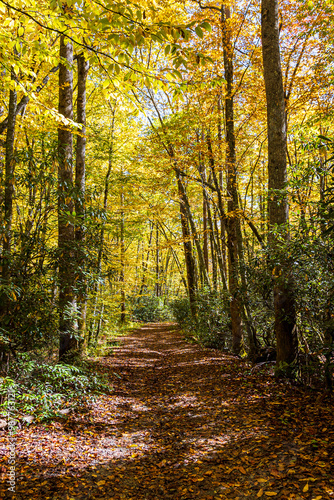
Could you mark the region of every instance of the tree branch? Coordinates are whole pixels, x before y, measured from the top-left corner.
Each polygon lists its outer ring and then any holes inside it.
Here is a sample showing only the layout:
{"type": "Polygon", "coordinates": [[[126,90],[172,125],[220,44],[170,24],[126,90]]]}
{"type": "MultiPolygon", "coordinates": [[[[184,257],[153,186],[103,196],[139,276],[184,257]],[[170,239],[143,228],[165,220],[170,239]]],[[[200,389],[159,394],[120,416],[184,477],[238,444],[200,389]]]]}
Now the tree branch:
{"type": "MultiPolygon", "coordinates": [[[[30,99],[29,95],[24,95],[20,101],[17,105],[16,110],[16,116],[23,112],[27,105],[30,99]]],[[[49,80],[51,74],[56,72],[59,68],[59,65],[50,70],[50,72],[46,75],[42,81],[42,83],[36,88],[35,93],[39,93],[47,84],[49,80]]],[[[8,123],[8,115],[0,124],[0,134],[1,134],[7,129],[8,123]]]]}

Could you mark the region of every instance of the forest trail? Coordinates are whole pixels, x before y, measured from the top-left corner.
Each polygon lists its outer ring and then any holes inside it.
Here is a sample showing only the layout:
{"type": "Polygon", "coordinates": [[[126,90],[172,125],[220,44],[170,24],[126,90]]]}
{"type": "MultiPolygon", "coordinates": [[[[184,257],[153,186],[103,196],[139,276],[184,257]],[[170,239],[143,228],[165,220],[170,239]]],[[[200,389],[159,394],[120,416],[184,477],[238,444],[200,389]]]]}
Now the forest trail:
{"type": "Polygon", "coordinates": [[[333,439],[333,420],[329,401],[316,401],[314,394],[306,393],[285,383],[275,382],[271,374],[245,368],[243,361],[218,351],[187,343],[173,324],[149,324],[121,339],[121,343],[112,356],[101,359],[105,370],[109,370],[114,391],[111,395],[101,396],[85,413],[72,415],[62,422],[34,425],[20,431],[17,437],[17,494],[6,493],[0,498],[35,499],[128,499],[152,499],[157,500],[269,498],[292,499],[334,499],[333,439]]]}

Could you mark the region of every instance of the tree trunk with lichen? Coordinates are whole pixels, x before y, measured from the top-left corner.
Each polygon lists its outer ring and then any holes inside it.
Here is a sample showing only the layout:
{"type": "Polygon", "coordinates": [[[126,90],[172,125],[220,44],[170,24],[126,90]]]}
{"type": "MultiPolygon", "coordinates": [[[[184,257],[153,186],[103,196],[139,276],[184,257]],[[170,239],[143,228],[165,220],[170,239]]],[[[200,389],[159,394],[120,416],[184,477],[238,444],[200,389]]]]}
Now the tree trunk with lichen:
{"type": "Polygon", "coordinates": [[[86,81],[89,68],[89,64],[84,55],[80,54],[77,58],[78,75],[77,108],[77,122],[83,126],[77,135],[76,150],[75,183],[76,196],[75,201],[76,222],[75,233],[76,263],[76,281],[77,295],[76,299],[78,312],[78,334],[81,338],[80,346],[82,346],[85,333],[86,325],[87,294],[86,290],[85,273],[85,252],[84,248],[85,236],[84,226],[85,210],[85,178],[86,170],[85,166],[86,148],[86,81]]]}
{"type": "MultiPolygon", "coordinates": [[[[58,249],[59,255],[58,259],[59,309],[59,333],[60,337],[59,352],[59,360],[68,359],[77,350],[78,344],[74,336],[75,328],[75,305],[74,282],[75,275],[74,268],[75,256],[74,247],[75,239],[74,226],[72,218],[74,209],[73,194],[73,137],[70,125],[61,124],[58,129],[58,249]]],[[[65,44],[63,35],[60,39],[60,58],[67,61],[67,65],[61,62],[59,73],[59,113],[69,120],[73,120],[73,73],[70,68],[73,63],[73,46],[69,43],[65,44]]]]}
{"type": "Polygon", "coordinates": [[[273,270],[274,290],[275,333],[277,345],[277,360],[278,374],[282,367],[287,374],[286,369],[294,362],[297,356],[298,346],[296,324],[295,304],[290,263],[279,248],[280,244],[277,235],[287,243],[289,236],[288,226],[289,216],[289,209],[286,191],[287,171],[287,147],[286,114],[280,54],[279,41],[278,0],[262,0],[261,10],[262,49],[267,108],[268,150],[268,180],[269,202],[269,242],[272,254],[278,256],[278,262],[273,270]]]}
{"type": "Polygon", "coordinates": [[[234,123],[233,70],[233,48],[229,24],[230,14],[230,10],[228,6],[222,4],[222,30],[223,44],[224,66],[224,74],[226,82],[225,105],[225,119],[226,141],[227,148],[226,153],[227,181],[228,205],[227,224],[228,270],[229,291],[231,296],[230,303],[230,307],[232,334],[232,348],[235,355],[240,353],[243,334],[241,320],[241,310],[242,306],[239,294],[238,275],[238,242],[237,238],[238,212],[238,200],[237,183],[236,160],[234,123]]]}

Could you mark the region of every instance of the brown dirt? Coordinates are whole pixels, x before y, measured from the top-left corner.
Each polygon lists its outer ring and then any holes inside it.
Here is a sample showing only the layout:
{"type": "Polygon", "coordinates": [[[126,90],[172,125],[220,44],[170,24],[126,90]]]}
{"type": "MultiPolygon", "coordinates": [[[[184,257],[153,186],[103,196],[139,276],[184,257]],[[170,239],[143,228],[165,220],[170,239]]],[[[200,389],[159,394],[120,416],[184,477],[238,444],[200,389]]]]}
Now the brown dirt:
{"type": "Polygon", "coordinates": [[[17,434],[17,481],[15,494],[7,492],[5,464],[3,468],[2,498],[33,499],[110,499],[158,500],[267,498],[292,499],[334,499],[333,450],[333,422],[331,401],[275,380],[268,369],[255,370],[240,360],[219,351],[187,343],[173,324],[149,324],[124,338],[112,356],[99,360],[109,372],[114,391],[110,396],[101,396],[86,413],[71,415],[63,422],[30,426],[17,434]]]}

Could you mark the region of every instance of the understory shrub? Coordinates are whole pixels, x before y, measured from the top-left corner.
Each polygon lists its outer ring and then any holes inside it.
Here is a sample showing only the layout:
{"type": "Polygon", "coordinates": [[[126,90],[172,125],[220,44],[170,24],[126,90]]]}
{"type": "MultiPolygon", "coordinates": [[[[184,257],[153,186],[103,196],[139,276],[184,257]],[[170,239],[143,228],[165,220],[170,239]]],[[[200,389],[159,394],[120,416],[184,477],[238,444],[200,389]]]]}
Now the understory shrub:
{"type": "Polygon", "coordinates": [[[167,321],[171,319],[172,315],[168,304],[166,304],[162,298],[154,296],[141,296],[141,297],[134,299],[131,304],[131,308],[132,312],[131,316],[134,321],[146,322],[150,322],[167,321]]]}
{"type": "Polygon", "coordinates": [[[185,297],[178,298],[171,302],[170,306],[176,321],[186,333],[207,347],[216,348],[230,348],[231,340],[231,329],[229,313],[229,299],[228,294],[220,291],[210,291],[203,289],[197,293],[196,300],[196,309],[197,313],[196,318],[192,318],[190,310],[189,299],[185,297]]]}
{"type": "Polygon", "coordinates": [[[37,421],[41,421],[63,415],[62,412],[85,406],[94,400],[96,395],[110,391],[107,381],[102,375],[96,375],[88,361],[81,362],[81,366],[77,366],[62,364],[55,364],[39,359],[31,354],[20,353],[11,363],[10,369],[6,375],[0,379],[0,415],[6,416],[8,403],[7,396],[9,390],[15,394],[15,417],[19,420],[28,417],[37,421]]]}
{"type": "Polygon", "coordinates": [[[182,297],[173,300],[170,304],[170,306],[173,316],[176,321],[182,328],[191,327],[191,315],[189,299],[186,297],[182,297]]]}

